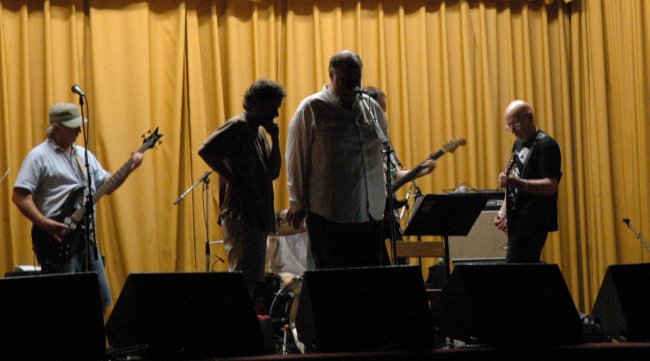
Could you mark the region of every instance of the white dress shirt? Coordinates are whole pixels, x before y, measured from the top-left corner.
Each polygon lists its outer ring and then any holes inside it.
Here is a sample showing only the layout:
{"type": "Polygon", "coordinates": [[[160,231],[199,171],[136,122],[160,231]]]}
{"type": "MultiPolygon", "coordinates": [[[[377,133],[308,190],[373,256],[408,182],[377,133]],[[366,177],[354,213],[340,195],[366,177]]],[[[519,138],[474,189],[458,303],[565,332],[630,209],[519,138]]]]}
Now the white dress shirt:
{"type": "Polygon", "coordinates": [[[371,220],[382,220],[386,196],[383,160],[383,146],[371,119],[376,119],[383,132],[387,135],[387,122],[384,114],[378,103],[366,95],[362,95],[369,105],[369,109],[362,105],[359,99],[352,105],[352,111],[343,108],[338,98],[325,86],[321,92],[311,95],[301,102],[290,124],[287,141],[286,155],[287,175],[290,201],[294,211],[306,210],[338,223],[362,223],[371,220]]]}

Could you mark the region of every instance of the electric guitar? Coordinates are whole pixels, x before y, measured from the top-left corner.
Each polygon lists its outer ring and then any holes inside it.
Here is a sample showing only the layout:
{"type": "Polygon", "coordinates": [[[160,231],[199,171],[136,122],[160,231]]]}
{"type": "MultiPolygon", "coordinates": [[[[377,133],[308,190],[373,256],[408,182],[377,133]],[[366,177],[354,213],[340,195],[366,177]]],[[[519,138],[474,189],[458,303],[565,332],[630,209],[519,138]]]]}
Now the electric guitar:
{"type": "MultiPolygon", "coordinates": [[[[514,187],[507,187],[506,185],[505,190],[506,214],[506,219],[509,219],[515,206],[517,194],[515,191],[514,187]]],[[[517,154],[514,150],[508,161],[504,169],[504,173],[506,176],[510,174],[514,168],[516,164],[516,160],[517,154]]]]}
{"type": "Polygon", "coordinates": [[[441,157],[445,154],[454,152],[458,147],[466,144],[466,140],[464,138],[456,137],[447,142],[443,145],[441,149],[434,153],[430,154],[430,156],[403,176],[392,183],[391,188],[391,192],[393,193],[402,186],[410,181],[414,180],[416,176],[426,167],[422,164],[428,160],[436,160],[441,157]]]}
{"type": "MultiPolygon", "coordinates": [[[[39,263],[55,267],[61,266],[71,259],[83,241],[84,235],[84,225],[83,218],[85,214],[84,199],[84,186],[80,186],[71,192],[57,216],[52,218],[69,226],[58,240],[44,230],[35,225],[32,226],[31,234],[33,247],[39,263]]],[[[130,159],[123,165],[93,194],[92,201],[93,206],[106,194],[111,193],[127,177],[134,161],[130,159]]],[[[143,144],[137,152],[143,153],[147,150],[153,148],[162,136],[157,128],[144,139],[143,144]]]]}
{"type": "MultiPolygon", "coordinates": [[[[463,138],[457,137],[450,140],[443,145],[441,149],[434,153],[431,153],[428,158],[423,161],[402,177],[398,179],[391,184],[391,192],[389,197],[392,197],[393,205],[393,209],[397,210],[407,204],[407,200],[397,200],[394,195],[395,191],[405,184],[415,179],[416,177],[425,167],[423,163],[430,159],[432,160],[436,160],[445,154],[454,152],[458,147],[466,144],[466,140],[463,138]]],[[[384,220],[387,221],[394,220],[395,229],[399,229],[399,223],[396,218],[398,218],[390,215],[390,204],[391,198],[386,199],[384,220]]]]}

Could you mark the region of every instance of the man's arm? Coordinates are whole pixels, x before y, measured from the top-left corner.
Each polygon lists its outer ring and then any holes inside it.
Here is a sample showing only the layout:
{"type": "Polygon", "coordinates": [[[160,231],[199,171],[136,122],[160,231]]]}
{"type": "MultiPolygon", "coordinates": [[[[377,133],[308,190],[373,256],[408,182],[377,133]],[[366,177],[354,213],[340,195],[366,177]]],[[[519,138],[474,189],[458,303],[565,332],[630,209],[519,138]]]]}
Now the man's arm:
{"type": "Polygon", "coordinates": [[[270,136],[272,143],[269,155],[270,172],[269,176],[274,180],[278,178],[280,174],[281,166],[281,157],[279,135],[279,127],[277,123],[273,122],[270,124],[262,126],[270,136]]]}
{"type": "MultiPolygon", "coordinates": [[[[143,160],[143,153],[138,152],[134,152],[131,157],[131,162],[132,160],[131,166],[127,174],[120,180],[119,180],[108,194],[112,193],[114,191],[121,186],[128,177],[132,171],[139,167],[143,160]]],[[[110,180],[113,176],[112,174],[111,177],[107,179],[110,180]]]]}
{"type": "Polygon", "coordinates": [[[236,140],[239,139],[237,128],[237,123],[228,121],[209,136],[200,148],[198,152],[199,156],[213,169],[226,179],[231,179],[235,176],[227,160],[228,155],[235,147],[236,140]]]}
{"type": "Polygon", "coordinates": [[[14,188],[13,191],[12,200],[18,208],[33,224],[42,229],[56,239],[61,241],[60,236],[68,228],[65,224],[46,217],[40,212],[36,206],[32,196],[30,192],[23,188],[14,188]]]}
{"type": "Polygon", "coordinates": [[[558,179],[555,177],[550,177],[539,179],[529,179],[521,178],[515,175],[506,175],[502,173],[499,179],[500,184],[504,187],[515,187],[521,191],[539,195],[543,195],[547,196],[555,194],[557,192],[558,184],[558,179]]]}
{"type": "MultiPolygon", "coordinates": [[[[436,160],[428,159],[420,164],[424,168],[416,174],[414,180],[421,177],[432,173],[436,166],[436,160]]],[[[408,174],[412,170],[405,169],[401,169],[396,172],[395,182],[399,180],[408,174]]]]}
{"type": "Polygon", "coordinates": [[[308,109],[299,109],[294,116],[290,124],[287,137],[286,152],[287,181],[289,193],[290,207],[287,213],[286,219],[287,223],[291,224],[295,229],[299,228],[307,212],[307,183],[309,179],[309,172],[311,155],[310,138],[310,127],[307,123],[311,121],[311,117],[307,116],[308,109]]]}
{"type": "Polygon", "coordinates": [[[503,201],[503,202],[493,221],[493,222],[497,229],[498,229],[502,231],[507,232],[507,225],[506,208],[507,204],[506,203],[507,199],[505,197],[503,201]]]}

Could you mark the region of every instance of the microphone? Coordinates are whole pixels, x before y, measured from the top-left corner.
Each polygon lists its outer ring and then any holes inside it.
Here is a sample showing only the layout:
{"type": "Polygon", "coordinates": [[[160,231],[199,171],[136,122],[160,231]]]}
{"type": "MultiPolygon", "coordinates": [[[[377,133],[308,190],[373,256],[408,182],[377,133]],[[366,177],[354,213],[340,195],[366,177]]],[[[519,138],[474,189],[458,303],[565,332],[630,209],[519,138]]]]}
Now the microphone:
{"type": "Polygon", "coordinates": [[[354,93],[361,94],[368,94],[368,91],[362,88],[357,86],[353,90],[354,93]]]}
{"type": "Polygon", "coordinates": [[[82,97],[85,97],[85,93],[82,91],[81,87],[77,84],[73,84],[73,87],[72,85],[71,90],[72,92],[77,94],[82,97]]]}
{"type": "Polygon", "coordinates": [[[631,224],[629,218],[624,218],[623,221],[627,226],[630,231],[634,234],[637,239],[642,245],[646,250],[650,251],[650,246],[643,238],[640,232],[637,232],[631,224]]]}

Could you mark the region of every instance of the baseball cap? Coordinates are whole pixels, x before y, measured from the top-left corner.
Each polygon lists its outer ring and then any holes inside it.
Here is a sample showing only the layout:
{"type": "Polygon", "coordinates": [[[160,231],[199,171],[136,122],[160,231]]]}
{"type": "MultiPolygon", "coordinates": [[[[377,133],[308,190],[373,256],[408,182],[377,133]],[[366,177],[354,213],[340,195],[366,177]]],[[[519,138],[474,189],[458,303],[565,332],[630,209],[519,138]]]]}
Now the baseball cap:
{"type": "Polygon", "coordinates": [[[76,105],[72,103],[58,103],[49,108],[49,123],[51,124],[58,123],[66,127],[71,128],[75,128],[81,126],[85,121],[87,124],[88,119],[81,117],[76,105]]]}

